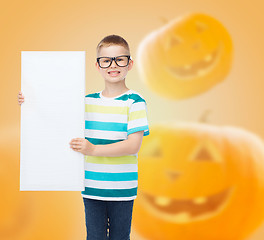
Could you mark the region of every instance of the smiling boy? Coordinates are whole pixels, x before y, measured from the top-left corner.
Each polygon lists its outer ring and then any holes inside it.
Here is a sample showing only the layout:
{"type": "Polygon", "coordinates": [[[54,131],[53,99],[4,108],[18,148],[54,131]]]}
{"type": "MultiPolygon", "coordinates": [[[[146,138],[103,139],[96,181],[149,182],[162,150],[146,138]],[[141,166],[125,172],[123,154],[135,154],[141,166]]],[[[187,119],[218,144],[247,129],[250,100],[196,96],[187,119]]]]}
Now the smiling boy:
{"type": "Polygon", "coordinates": [[[97,59],[95,66],[103,78],[105,83],[105,87],[102,91],[86,95],[85,100],[85,139],[81,138],[72,139],[70,145],[73,150],[83,153],[85,156],[85,189],[82,193],[85,208],[87,235],[87,240],[103,240],[108,235],[111,240],[126,240],[130,238],[133,204],[137,195],[138,177],[138,152],[141,145],[143,136],[149,135],[149,131],[146,102],[142,96],[137,92],[126,87],[125,79],[128,71],[132,69],[133,61],[130,56],[130,51],[127,42],[121,37],[117,35],[109,35],[100,41],[97,47],[97,59]],[[106,233],[108,228],[109,234],[106,233]]]}

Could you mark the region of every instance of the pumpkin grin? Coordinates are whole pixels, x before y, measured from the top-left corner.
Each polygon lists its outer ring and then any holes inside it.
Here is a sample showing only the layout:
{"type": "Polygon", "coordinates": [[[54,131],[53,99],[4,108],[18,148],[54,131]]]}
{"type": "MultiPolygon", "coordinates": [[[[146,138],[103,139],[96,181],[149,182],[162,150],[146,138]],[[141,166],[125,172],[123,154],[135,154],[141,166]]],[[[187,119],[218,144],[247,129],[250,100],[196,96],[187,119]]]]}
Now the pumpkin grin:
{"type": "Polygon", "coordinates": [[[173,199],[165,197],[160,197],[154,196],[142,191],[140,192],[140,196],[146,208],[153,213],[166,220],[179,223],[186,223],[192,221],[204,219],[216,214],[222,209],[227,202],[231,193],[231,187],[213,195],[199,197],[191,199],[173,199]]]}
{"type": "Polygon", "coordinates": [[[180,79],[185,79],[183,80],[190,79],[190,80],[196,77],[201,77],[205,75],[213,69],[217,65],[220,58],[221,47],[219,45],[218,49],[214,50],[213,52],[206,55],[202,60],[195,62],[192,64],[177,67],[173,66],[170,66],[166,67],[168,71],[176,77],[180,79]]]}

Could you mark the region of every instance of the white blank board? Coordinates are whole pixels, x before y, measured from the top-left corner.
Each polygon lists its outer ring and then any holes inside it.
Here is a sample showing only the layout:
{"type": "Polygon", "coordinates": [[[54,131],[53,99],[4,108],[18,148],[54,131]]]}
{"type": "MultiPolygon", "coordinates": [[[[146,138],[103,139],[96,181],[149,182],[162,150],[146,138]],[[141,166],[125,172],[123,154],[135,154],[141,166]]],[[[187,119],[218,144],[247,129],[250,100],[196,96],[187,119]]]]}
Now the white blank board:
{"type": "Polygon", "coordinates": [[[84,138],[84,108],[85,104],[84,100],[85,92],[85,51],[21,51],[21,91],[25,98],[21,106],[20,151],[20,191],[84,191],[84,155],[71,149],[69,143],[72,138],[84,138]]]}

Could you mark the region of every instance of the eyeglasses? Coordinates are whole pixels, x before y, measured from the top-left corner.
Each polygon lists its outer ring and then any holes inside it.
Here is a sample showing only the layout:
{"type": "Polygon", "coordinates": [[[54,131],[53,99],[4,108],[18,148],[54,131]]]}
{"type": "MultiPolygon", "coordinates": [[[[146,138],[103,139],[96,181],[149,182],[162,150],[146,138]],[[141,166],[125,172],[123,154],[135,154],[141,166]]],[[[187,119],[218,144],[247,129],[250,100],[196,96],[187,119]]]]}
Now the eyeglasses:
{"type": "Polygon", "coordinates": [[[128,65],[129,61],[132,58],[128,55],[120,55],[122,56],[110,57],[98,57],[97,60],[98,63],[101,68],[109,68],[107,67],[111,66],[113,60],[114,60],[116,64],[120,67],[124,67],[128,65]]]}

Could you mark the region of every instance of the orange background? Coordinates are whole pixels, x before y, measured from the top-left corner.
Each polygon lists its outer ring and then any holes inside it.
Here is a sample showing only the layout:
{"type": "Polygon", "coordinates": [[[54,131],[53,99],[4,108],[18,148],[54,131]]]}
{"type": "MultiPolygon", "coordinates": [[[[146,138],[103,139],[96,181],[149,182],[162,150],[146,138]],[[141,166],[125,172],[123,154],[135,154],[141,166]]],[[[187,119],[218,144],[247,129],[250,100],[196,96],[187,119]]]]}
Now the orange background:
{"type": "MultiPolygon", "coordinates": [[[[79,192],[58,192],[54,193],[36,192],[19,192],[20,108],[17,103],[17,94],[21,86],[20,78],[21,64],[20,57],[21,51],[86,51],[86,94],[103,89],[104,83],[94,66],[96,54],[95,49],[99,41],[105,36],[111,34],[118,34],[125,38],[129,43],[134,63],[134,67],[127,76],[126,81],[128,88],[141,92],[148,104],[148,113],[150,126],[157,122],[165,120],[197,121],[207,109],[211,109],[208,122],[218,125],[231,125],[244,128],[264,138],[264,129],[263,124],[264,114],[262,110],[264,79],[263,63],[264,49],[263,45],[264,39],[264,18],[263,14],[264,4],[261,0],[221,0],[149,1],[92,1],[35,1],[6,1],[0,5],[0,31],[1,35],[0,56],[0,108],[1,112],[0,123],[0,187],[1,191],[0,208],[0,239],[30,239],[30,234],[37,236],[37,226],[44,237],[42,224],[37,225],[33,223],[42,213],[29,205],[28,208],[36,211],[23,213],[28,217],[20,219],[29,222],[21,233],[14,234],[18,225],[15,220],[20,214],[18,209],[25,207],[21,202],[34,199],[38,202],[40,208],[47,207],[45,203],[40,203],[49,193],[51,207],[47,211],[45,218],[46,231],[54,233],[63,226],[54,227],[53,221],[57,222],[60,218],[54,219],[54,214],[65,214],[71,221],[63,220],[63,224],[69,229],[68,239],[84,239],[85,234],[84,211],[81,197],[79,192]],[[187,12],[201,12],[214,17],[224,25],[231,35],[234,46],[234,57],[231,71],[224,81],[203,94],[185,100],[175,101],[162,98],[153,92],[140,80],[136,65],[136,53],[139,43],[148,33],[161,27],[169,20],[182,15],[187,12]]],[[[263,240],[264,224],[248,240],[263,240]]],[[[31,239],[41,239],[39,236],[31,239]]]]}

